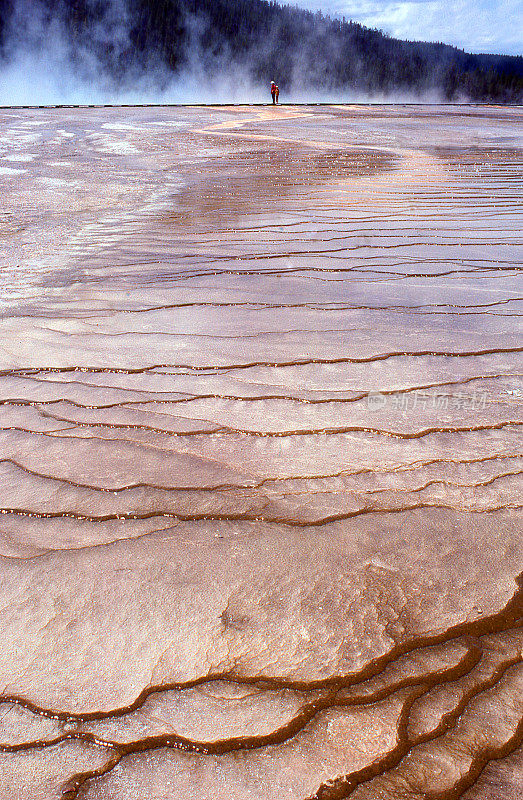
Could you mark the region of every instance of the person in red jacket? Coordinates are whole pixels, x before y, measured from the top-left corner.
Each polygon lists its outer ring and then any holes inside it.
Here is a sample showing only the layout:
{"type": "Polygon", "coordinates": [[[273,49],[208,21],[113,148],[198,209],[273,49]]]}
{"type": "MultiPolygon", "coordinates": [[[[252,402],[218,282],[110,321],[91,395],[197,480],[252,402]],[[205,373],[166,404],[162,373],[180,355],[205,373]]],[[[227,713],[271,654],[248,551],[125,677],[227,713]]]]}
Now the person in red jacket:
{"type": "Polygon", "coordinates": [[[276,102],[276,91],[277,87],[274,81],[271,81],[271,91],[272,101],[274,105],[276,102]]]}

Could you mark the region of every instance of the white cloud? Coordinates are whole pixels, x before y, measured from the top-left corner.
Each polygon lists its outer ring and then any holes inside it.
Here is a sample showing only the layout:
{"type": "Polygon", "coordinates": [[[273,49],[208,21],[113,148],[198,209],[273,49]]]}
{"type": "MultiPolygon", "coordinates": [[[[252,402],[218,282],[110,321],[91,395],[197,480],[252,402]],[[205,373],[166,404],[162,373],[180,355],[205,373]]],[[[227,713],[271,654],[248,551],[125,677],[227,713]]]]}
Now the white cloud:
{"type": "Polygon", "coordinates": [[[457,0],[451,4],[446,0],[353,0],[298,0],[298,5],[314,10],[319,10],[332,15],[343,16],[373,28],[378,28],[395,37],[415,40],[440,41],[471,51],[516,54],[523,54],[523,0],[457,0]]]}

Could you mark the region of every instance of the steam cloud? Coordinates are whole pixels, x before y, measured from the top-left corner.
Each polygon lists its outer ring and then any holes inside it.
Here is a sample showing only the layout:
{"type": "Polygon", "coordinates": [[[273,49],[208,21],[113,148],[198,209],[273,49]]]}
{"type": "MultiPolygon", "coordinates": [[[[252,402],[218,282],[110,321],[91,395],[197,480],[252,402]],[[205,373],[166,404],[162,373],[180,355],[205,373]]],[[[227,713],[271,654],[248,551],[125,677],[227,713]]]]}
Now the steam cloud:
{"type": "MultiPolygon", "coordinates": [[[[205,18],[194,14],[185,16],[184,22],[189,34],[189,45],[185,51],[185,66],[181,74],[173,73],[153,52],[140,61],[133,53],[130,11],[127,0],[110,0],[104,4],[97,24],[89,30],[89,37],[72,40],[62,14],[49,15],[45,7],[30,0],[21,0],[16,5],[5,32],[4,58],[0,62],[0,105],[74,105],[107,104],[257,102],[267,101],[268,91],[266,86],[252,81],[248,70],[230,60],[226,53],[215,57],[209,70],[209,56],[203,52],[201,40],[208,27],[205,18]]],[[[101,9],[96,0],[88,0],[87,5],[101,9]]]]}
{"type": "Polygon", "coordinates": [[[198,0],[174,0],[170,3],[137,0],[0,0],[0,105],[61,105],[175,103],[267,102],[270,79],[280,82],[283,102],[426,101],[482,99],[517,101],[523,66],[514,59],[509,65],[510,78],[492,92],[492,76],[485,82],[488,69],[503,70],[486,55],[484,63],[446,46],[400,42],[354,24],[349,26],[292,7],[282,9],[252,0],[252,18],[245,19],[245,4],[237,0],[198,0]],[[242,25],[237,24],[236,5],[243,10],[242,25]]]}

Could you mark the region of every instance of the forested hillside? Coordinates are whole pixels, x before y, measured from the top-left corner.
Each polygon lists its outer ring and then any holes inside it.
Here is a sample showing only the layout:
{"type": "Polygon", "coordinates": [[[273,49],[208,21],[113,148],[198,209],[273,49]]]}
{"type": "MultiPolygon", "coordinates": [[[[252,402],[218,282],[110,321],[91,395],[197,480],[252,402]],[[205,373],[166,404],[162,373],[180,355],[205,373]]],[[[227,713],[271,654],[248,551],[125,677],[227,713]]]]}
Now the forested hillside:
{"type": "Polygon", "coordinates": [[[180,74],[196,62],[208,74],[232,65],[242,70],[253,82],[265,82],[275,76],[283,90],[312,87],[317,91],[333,92],[353,89],[361,93],[384,96],[399,92],[422,96],[427,91],[436,90],[443,100],[468,99],[475,101],[520,102],[523,96],[523,59],[519,57],[469,54],[444,44],[400,41],[354,23],[263,0],[30,0],[0,0],[0,43],[4,59],[12,57],[14,49],[30,42],[32,46],[45,47],[59,26],[65,32],[71,56],[79,70],[92,68],[93,58],[104,73],[121,84],[148,70],[164,80],[167,74],[180,74]],[[158,63],[166,69],[158,72],[158,63]]]}

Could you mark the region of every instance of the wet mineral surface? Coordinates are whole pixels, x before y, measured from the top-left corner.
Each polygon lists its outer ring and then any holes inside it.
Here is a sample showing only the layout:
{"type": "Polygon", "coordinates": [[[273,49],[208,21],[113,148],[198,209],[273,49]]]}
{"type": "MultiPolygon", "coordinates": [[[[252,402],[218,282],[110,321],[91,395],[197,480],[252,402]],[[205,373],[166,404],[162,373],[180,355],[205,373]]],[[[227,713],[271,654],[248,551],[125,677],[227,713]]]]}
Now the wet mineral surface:
{"type": "Polygon", "coordinates": [[[513,800],[523,792],[523,627],[521,265],[522,111],[517,108],[457,106],[332,106],[328,107],[11,109],[0,111],[0,609],[0,799],[5,800],[433,800],[513,800]]]}

